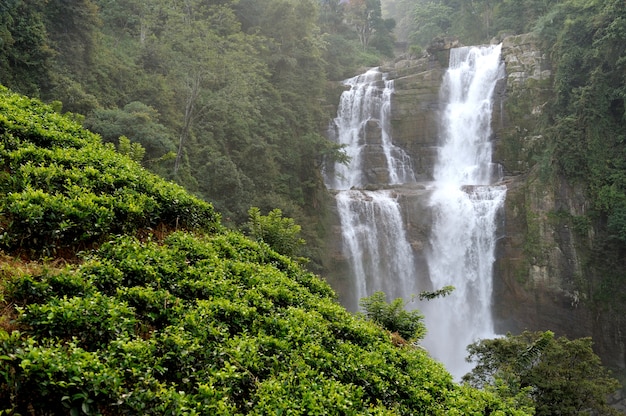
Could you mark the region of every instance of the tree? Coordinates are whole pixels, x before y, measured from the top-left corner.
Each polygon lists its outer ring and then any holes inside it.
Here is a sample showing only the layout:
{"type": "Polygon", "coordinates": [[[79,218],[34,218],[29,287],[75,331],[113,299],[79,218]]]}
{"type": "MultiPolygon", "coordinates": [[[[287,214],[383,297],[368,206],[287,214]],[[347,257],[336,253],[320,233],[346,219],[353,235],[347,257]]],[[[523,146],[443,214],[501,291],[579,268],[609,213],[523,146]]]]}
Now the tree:
{"type": "Polygon", "coordinates": [[[365,50],[369,45],[370,40],[375,32],[387,29],[389,28],[382,18],[381,4],[379,0],[351,0],[347,3],[346,10],[346,17],[357,33],[362,46],[365,50]]]}
{"type": "Polygon", "coordinates": [[[320,0],[319,22],[321,29],[327,33],[340,33],[344,27],[344,8],[342,2],[339,0],[320,0]]]}
{"type": "Polygon", "coordinates": [[[143,160],[146,152],[145,148],[142,147],[140,143],[135,142],[131,142],[131,140],[125,136],[120,136],[117,151],[122,154],[129,156],[133,160],[139,163],[143,160]]]}
{"type": "Polygon", "coordinates": [[[431,42],[433,38],[447,34],[449,29],[452,25],[453,19],[453,10],[448,6],[439,2],[431,1],[421,2],[414,6],[412,12],[414,29],[409,36],[412,43],[427,47],[431,42]]]}
{"type": "MultiPolygon", "coordinates": [[[[243,34],[233,9],[228,5],[209,5],[197,0],[188,0],[168,9],[167,23],[160,38],[155,41],[167,45],[166,60],[168,79],[173,88],[178,108],[178,149],[174,169],[175,176],[181,166],[185,154],[192,146],[203,148],[209,138],[222,142],[217,144],[222,152],[228,154],[229,147],[239,138],[249,138],[249,125],[259,112],[260,102],[255,99],[265,74],[265,68],[259,60],[255,48],[259,46],[255,36],[243,34]]],[[[191,160],[190,164],[202,162],[191,160]]]]}
{"type": "Polygon", "coordinates": [[[53,52],[50,47],[42,16],[45,2],[41,0],[26,2],[22,0],[13,0],[0,3],[0,71],[1,77],[0,82],[13,89],[28,94],[38,95],[41,87],[49,82],[49,77],[48,73],[53,52]]]}
{"type": "Polygon", "coordinates": [[[386,302],[386,297],[385,293],[381,291],[377,291],[369,297],[362,298],[359,303],[364,311],[366,318],[375,322],[391,332],[396,333],[406,340],[412,342],[423,339],[426,334],[426,328],[423,319],[423,315],[417,310],[408,311],[405,309],[406,303],[402,298],[398,298],[389,303],[386,302]]]}
{"type": "Polygon", "coordinates": [[[265,242],[273,249],[279,253],[291,257],[296,257],[299,249],[305,245],[305,241],[300,237],[301,227],[295,223],[293,219],[289,218],[283,218],[281,209],[274,209],[266,216],[262,216],[258,207],[251,207],[248,212],[249,216],[248,226],[250,234],[255,240],[265,242]]]}
{"type": "Polygon", "coordinates": [[[618,381],[612,377],[609,371],[602,366],[599,357],[592,351],[592,342],[590,338],[571,340],[564,337],[555,338],[552,332],[526,332],[516,336],[509,334],[500,338],[482,340],[468,346],[468,362],[476,362],[476,367],[462,379],[474,387],[497,390],[504,397],[517,397],[525,394],[534,402],[537,416],[560,415],[576,415],[589,412],[606,415],[615,415],[620,414],[607,405],[607,396],[617,390],[620,386],[618,381]]]}
{"type": "Polygon", "coordinates": [[[97,37],[101,23],[97,5],[93,0],[79,0],[75,1],[49,0],[46,4],[45,15],[47,32],[55,47],[61,55],[60,60],[75,70],[85,71],[93,64],[93,60],[97,52],[97,37]]]}
{"type": "Polygon", "coordinates": [[[128,104],[122,109],[97,109],[85,119],[85,126],[91,130],[98,133],[103,137],[104,141],[113,143],[117,142],[120,136],[126,136],[131,140],[139,143],[145,148],[148,159],[157,159],[170,152],[175,150],[171,135],[167,128],[159,122],[159,113],[153,108],[140,102],[136,101],[128,104]]]}

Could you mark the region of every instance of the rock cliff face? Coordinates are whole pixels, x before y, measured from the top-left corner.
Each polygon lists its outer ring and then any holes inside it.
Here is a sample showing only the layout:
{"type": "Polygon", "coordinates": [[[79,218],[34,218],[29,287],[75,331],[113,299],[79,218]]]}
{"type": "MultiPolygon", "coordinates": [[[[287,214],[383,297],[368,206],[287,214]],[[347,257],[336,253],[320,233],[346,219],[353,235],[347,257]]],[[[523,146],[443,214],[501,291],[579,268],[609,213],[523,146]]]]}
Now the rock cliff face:
{"type": "Polygon", "coordinates": [[[582,185],[569,183],[554,173],[546,142],[542,134],[543,109],[551,92],[551,75],[549,63],[537,46],[537,40],[529,35],[504,38],[502,52],[506,64],[507,78],[498,95],[500,113],[494,120],[495,159],[504,166],[508,188],[505,217],[506,222],[497,257],[494,302],[499,331],[548,330],[572,338],[592,336],[596,350],[606,365],[623,371],[625,367],[626,326],[621,314],[617,314],[605,306],[593,301],[600,278],[589,268],[594,234],[593,227],[580,226],[589,207],[582,185]]]}
{"type": "Polygon", "coordinates": [[[436,156],[435,146],[437,142],[438,129],[439,91],[445,69],[433,55],[417,60],[402,60],[397,62],[393,68],[389,68],[390,78],[394,79],[395,89],[391,111],[392,135],[395,144],[403,148],[411,155],[413,162],[413,168],[419,180],[431,180],[433,167],[436,156]]]}
{"type": "MultiPolygon", "coordinates": [[[[507,76],[497,87],[492,121],[494,148],[494,161],[502,164],[506,176],[504,182],[508,188],[503,226],[495,265],[494,304],[497,331],[550,330],[570,338],[592,336],[597,350],[606,365],[619,369],[626,368],[626,319],[591,302],[595,283],[584,268],[592,249],[593,227],[578,227],[577,219],[583,218],[588,207],[582,186],[572,184],[553,174],[552,160],[545,156],[548,144],[542,133],[544,122],[544,108],[551,94],[552,75],[548,59],[538,46],[538,41],[532,35],[509,36],[502,40],[502,58],[505,62],[507,76]]],[[[443,41],[430,48],[428,57],[412,60],[400,60],[385,70],[396,83],[391,112],[393,142],[410,154],[418,180],[426,182],[431,180],[439,126],[439,90],[447,62],[447,51],[459,44],[443,41]]],[[[398,191],[403,204],[407,232],[418,262],[423,262],[424,253],[428,248],[430,215],[426,201],[427,193],[419,184],[413,188],[398,191]]],[[[328,273],[330,282],[340,294],[350,289],[346,279],[346,262],[341,255],[341,234],[335,224],[331,228],[328,273]]],[[[346,305],[354,310],[358,305],[346,305]]]]}

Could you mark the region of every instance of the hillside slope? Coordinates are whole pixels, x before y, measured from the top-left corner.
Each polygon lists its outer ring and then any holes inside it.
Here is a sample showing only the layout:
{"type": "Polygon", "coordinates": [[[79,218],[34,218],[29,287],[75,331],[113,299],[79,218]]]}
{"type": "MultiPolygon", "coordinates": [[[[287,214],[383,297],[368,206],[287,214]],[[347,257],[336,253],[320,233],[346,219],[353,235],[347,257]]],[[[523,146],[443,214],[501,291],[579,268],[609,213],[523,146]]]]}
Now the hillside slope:
{"type": "Polygon", "coordinates": [[[331,287],[287,258],[237,232],[226,231],[211,206],[187,194],[183,189],[148,173],[66,117],[54,113],[51,108],[2,88],[0,94],[0,246],[3,251],[0,261],[0,414],[57,414],[150,415],[322,414],[522,415],[528,413],[487,393],[454,384],[449,374],[420,348],[393,345],[390,333],[337,305],[331,287]]]}

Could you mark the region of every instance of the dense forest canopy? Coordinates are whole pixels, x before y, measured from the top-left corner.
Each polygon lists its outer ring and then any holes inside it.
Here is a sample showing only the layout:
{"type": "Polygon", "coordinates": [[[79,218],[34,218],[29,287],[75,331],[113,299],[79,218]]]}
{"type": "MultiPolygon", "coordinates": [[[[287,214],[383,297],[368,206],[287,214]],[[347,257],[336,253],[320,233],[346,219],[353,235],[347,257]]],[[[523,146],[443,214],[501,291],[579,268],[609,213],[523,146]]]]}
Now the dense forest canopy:
{"type": "Polygon", "coordinates": [[[278,207],[299,219],[320,202],[318,167],[323,157],[341,156],[319,133],[328,116],[323,105],[327,80],[344,78],[354,73],[358,65],[376,65],[382,55],[392,55],[391,24],[382,20],[379,1],[344,5],[337,1],[294,0],[216,1],[134,1],[82,0],[77,2],[12,0],[3,3],[0,24],[0,82],[22,93],[62,102],[63,110],[82,115],[86,126],[101,134],[106,142],[116,143],[122,134],[147,149],[143,165],[168,178],[175,179],[193,192],[215,204],[233,223],[241,224],[251,204],[266,209],[278,207]]]}

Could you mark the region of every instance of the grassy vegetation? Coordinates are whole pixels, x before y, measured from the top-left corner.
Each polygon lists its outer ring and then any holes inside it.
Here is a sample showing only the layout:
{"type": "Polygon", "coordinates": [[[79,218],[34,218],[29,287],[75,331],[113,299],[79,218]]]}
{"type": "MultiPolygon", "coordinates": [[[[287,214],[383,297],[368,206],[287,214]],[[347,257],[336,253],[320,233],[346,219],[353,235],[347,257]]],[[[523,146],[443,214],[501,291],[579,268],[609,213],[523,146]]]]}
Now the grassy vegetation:
{"type": "Polygon", "coordinates": [[[8,252],[19,252],[25,255],[53,255],[57,252],[91,247],[114,234],[155,230],[159,228],[217,230],[220,226],[220,217],[209,204],[191,196],[181,187],[165,181],[141,168],[129,158],[120,155],[110,146],[103,146],[98,136],[81,128],[79,124],[54,112],[50,107],[44,106],[0,87],[0,133],[3,139],[0,148],[2,171],[0,175],[0,191],[2,195],[0,202],[0,247],[8,252]]]}

